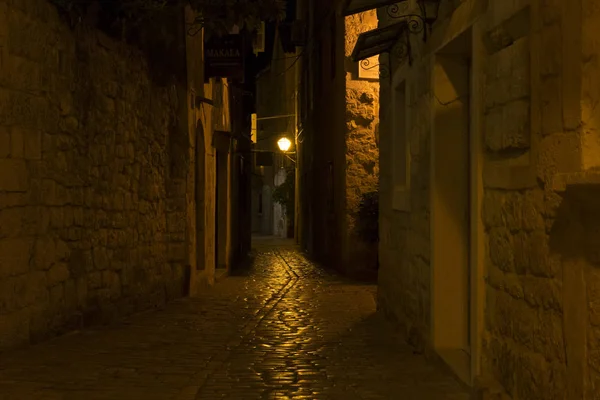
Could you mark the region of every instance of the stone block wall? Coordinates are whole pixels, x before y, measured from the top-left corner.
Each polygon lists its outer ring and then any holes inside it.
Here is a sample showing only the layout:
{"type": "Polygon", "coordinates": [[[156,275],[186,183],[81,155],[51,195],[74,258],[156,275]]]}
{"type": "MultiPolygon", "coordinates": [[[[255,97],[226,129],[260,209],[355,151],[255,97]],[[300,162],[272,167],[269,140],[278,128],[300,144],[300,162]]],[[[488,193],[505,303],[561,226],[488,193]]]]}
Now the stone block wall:
{"type": "MultiPolygon", "coordinates": [[[[432,33],[429,47],[416,47],[414,65],[405,72],[411,122],[409,131],[410,151],[410,207],[400,211],[393,206],[392,150],[392,86],[381,85],[380,138],[380,247],[379,306],[400,323],[413,343],[423,347],[431,346],[431,295],[430,190],[429,183],[431,112],[431,74],[428,68],[433,54],[421,52],[441,47],[462,31],[472,29],[473,58],[472,82],[480,85],[481,109],[472,126],[480,148],[471,148],[474,158],[481,156],[481,169],[474,172],[472,180],[481,182],[481,209],[475,209],[476,222],[483,225],[483,253],[481,264],[471,266],[483,270],[484,282],[476,289],[482,292],[483,320],[475,374],[498,382],[512,399],[596,399],[600,390],[598,299],[598,263],[597,252],[599,216],[595,206],[600,198],[598,187],[598,117],[596,107],[598,97],[598,24],[600,13],[593,1],[583,1],[576,5],[544,0],[483,2],[466,0],[454,10],[443,10],[442,18],[452,22],[439,24],[450,34],[432,33]]],[[[380,62],[387,62],[387,55],[381,55],[380,62]]]]}
{"type": "MultiPolygon", "coordinates": [[[[416,64],[406,81],[407,115],[411,120],[410,128],[407,132],[409,147],[409,187],[406,195],[408,207],[399,207],[394,197],[393,158],[393,136],[386,133],[393,131],[394,112],[391,100],[393,88],[387,85],[381,87],[380,158],[380,241],[379,248],[380,260],[378,302],[381,309],[400,326],[412,345],[422,348],[429,337],[430,321],[430,260],[431,256],[430,233],[430,175],[431,87],[430,83],[431,69],[428,60],[416,64]]],[[[387,55],[382,55],[379,63],[385,63],[387,55]]]]}
{"type": "Polygon", "coordinates": [[[554,148],[552,153],[546,153],[544,137],[562,131],[560,46],[554,43],[560,42],[561,30],[559,20],[546,17],[556,11],[557,5],[534,3],[530,5],[496,6],[504,11],[486,27],[487,50],[484,90],[485,103],[483,141],[488,170],[483,175],[484,193],[481,219],[485,227],[486,241],[485,267],[487,279],[485,310],[485,329],[482,342],[482,370],[500,383],[512,398],[564,398],[567,385],[561,256],[551,246],[550,238],[560,227],[554,224],[559,198],[552,190],[551,176],[557,172],[546,160],[544,153],[554,158],[567,149],[554,148]],[[500,40],[503,35],[511,37],[512,42],[500,40]]]}
{"type": "MultiPolygon", "coordinates": [[[[583,392],[587,397],[595,400],[600,397],[600,261],[598,251],[600,240],[600,219],[596,205],[600,196],[596,185],[589,185],[587,193],[583,199],[574,204],[581,210],[580,218],[584,227],[579,237],[583,245],[579,254],[585,258],[583,280],[584,284],[575,288],[576,293],[584,293],[585,297],[576,305],[588,310],[588,318],[581,323],[585,328],[585,335],[573,329],[572,334],[587,340],[585,351],[580,353],[586,354],[581,363],[583,372],[583,392]]],[[[575,87],[581,90],[581,113],[580,136],[582,152],[581,159],[581,169],[585,171],[597,171],[600,164],[600,122],[597,105],[600,100],[600,88],[598,84],[600,77],[600,8],[595,1],[585,0],[582,4],[581,16],[582,22],[582,62],[581,84],[575,87]]],[[[565,130],[570,129],[578,121],[565,118],[565,130]]],[[[599,182],[597,172],[591,172],[589,182],[599,182]]],[[[572,369],[571,374],[576,376],[577,370],[572,369]]]]}
{"type": "Polygon", "coordinates": [[[74,33],[63,23],[52,6],[45,0],[16,1],[0,0],[0,350],[38,340],[87,324],[110,320],[117,316],[163,304],[167,299],[184,295],[187,289],[185,261],[185,177],[188,159],[179,156],[186,143],[186,128],[175,123],[181,96],[175,86],[160,87],[152,82],[145,59],[139,52],[90,29],[80,28],[74,33]]]}
{"type": "MultiPolygon", "coordinates": [[[[380,264],[378,280],[378,308],[397,324],[409,343],[420,351],[430,344],[431,314],[431,270],[430,266],[432,249],[430,224],[431,208],[430,193],[431,141],[433,96],[432,85],[432,58],[424,53],[422,37],[418,34],[411,37],[413,64],[406,76],[403,86],[393,87],[393,73],[406,64],[407,60],[386,54],[380,54],[379,64],[390,65],[391,69],[384,72],[386,80],[381,83],[380,106],[380,237],[379,250],[380,264]],[[403,97],[406,105],[405,118],[407,122],[403,132],[394,127],[394,119],[399,110],[394,109],[393,98],[395,94],[403,97]],[[403,192],[399,193],[399,183],[395,182],[394,171],[396,162],[403,162],[408,173],[403,192]],[[405,134],[406,158],[395,154],[395,140],[405,134]]],[[[397,22],[382,8],[378,12],[379,28],[397,22]]],[[[393,49],[394,55],[398,47],[397,43],[393,49]]],[[[406,13],[419,11],[406,9],[406,13]]],[[[440,16],[444,9],[442,4],[440,16]]]]}
{"type": "MultiPolygon", "coordinates": [[[[379,120],[379,81],[358,80],[356,75],[346,69],[345,110],[345,202],[346,213],[345,222],[346,231],[344,249],[346,269],[352,273],[360,273],[364,271],[375,271],[377,267],[377,245],[373,243],[366,243],[359,237],[357,223],[358,214],[362,195],[378,189],[379,161],[379,151],[377,146],[376,131],[379,120]]],[[[358,36],[363,32],[377,27],[377,16],[375,10],[345,17],[345,59],[349,60],[358,36]]]]}

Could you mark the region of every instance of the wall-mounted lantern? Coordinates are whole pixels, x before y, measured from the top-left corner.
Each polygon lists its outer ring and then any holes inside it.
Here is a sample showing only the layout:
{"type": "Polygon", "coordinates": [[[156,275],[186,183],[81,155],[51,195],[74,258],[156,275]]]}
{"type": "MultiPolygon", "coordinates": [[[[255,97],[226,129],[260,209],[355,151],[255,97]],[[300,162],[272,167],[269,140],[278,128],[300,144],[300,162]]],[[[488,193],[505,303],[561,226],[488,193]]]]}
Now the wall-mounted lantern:
{"type": "Polygon", "coordinates": [[[428,25],[431,25],[437,20],[440,6],[441,0],[418,0],[418,4],[420,8],[423,18],[428,25]]]}
{"type": "Polygon", "coordinates": [[[282,152],[286,152],[290,149],[292,144],[290,140],[286,137],[281,137],[277,142],[277,144],[279,148],[282,152]]]}

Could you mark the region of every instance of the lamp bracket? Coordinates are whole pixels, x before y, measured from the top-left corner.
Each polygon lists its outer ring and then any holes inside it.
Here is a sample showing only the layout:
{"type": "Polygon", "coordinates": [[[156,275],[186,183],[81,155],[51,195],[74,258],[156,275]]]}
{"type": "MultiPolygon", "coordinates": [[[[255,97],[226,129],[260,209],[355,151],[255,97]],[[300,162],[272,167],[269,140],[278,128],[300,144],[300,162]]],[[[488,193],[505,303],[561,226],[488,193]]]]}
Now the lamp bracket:
{"type": "Polygon", "coordinates": [[[416,0],[420,14],[410,13],[406,13],[406,0],[402,1],[405,6],[402,7],[397,3],[391,5],[386,8],[387,15],[393,19],[403,19],[407,21],[408,31],[413,34],[423,33],[423,40],[426,41],[428,32],[437,19],[441,0],[416,0]]]}

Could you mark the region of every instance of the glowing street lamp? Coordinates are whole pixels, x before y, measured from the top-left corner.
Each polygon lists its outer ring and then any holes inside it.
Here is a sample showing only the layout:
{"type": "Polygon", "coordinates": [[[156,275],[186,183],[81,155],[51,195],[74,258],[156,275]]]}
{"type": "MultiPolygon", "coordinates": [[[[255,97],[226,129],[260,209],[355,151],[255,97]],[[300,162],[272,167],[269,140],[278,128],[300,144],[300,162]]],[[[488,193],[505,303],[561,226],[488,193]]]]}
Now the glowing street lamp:
{"type": "Polygon", "coordinates": [[[292,144],[290,140],[288,138],[284,137],[283,137],[278,140],[277,144],[279,148],[282,152],[287,152],[290,148],[292,144]]]}

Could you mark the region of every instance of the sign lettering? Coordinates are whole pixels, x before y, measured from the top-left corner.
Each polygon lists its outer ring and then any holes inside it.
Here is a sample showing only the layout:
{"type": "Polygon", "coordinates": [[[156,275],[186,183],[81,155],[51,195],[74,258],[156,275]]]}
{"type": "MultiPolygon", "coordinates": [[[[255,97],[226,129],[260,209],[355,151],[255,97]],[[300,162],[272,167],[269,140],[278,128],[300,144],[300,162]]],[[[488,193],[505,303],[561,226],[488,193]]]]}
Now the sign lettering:
{"type": "Polygon", "coordinates": [[[230,34],[219,37],[213,36],[205,42],[205,78],[208,79],[212,77],[222,77],[234,79],[243,80],[244,76],[244,60],[243,53],[244,49],[242,36],[238,34],[230,34]]]}

